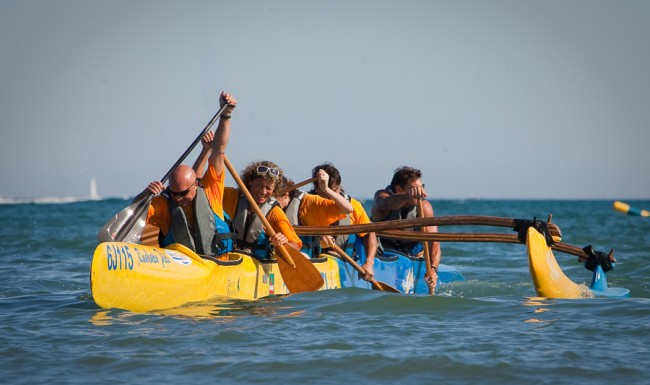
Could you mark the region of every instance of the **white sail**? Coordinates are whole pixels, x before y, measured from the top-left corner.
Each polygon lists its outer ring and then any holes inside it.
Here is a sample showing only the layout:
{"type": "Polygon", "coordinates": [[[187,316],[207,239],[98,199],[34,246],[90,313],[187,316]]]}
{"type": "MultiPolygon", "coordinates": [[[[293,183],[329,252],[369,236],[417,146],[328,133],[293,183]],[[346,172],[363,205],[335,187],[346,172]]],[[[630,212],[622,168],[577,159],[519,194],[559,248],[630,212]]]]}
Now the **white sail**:
{"type": "Polygon", "coordinates": [[[90,198],[91,200],[95,200],[99,199],[99,195],[97,193],[97,189],[96,180],[95,178],[91,178],[90,183],[90,198]]]}

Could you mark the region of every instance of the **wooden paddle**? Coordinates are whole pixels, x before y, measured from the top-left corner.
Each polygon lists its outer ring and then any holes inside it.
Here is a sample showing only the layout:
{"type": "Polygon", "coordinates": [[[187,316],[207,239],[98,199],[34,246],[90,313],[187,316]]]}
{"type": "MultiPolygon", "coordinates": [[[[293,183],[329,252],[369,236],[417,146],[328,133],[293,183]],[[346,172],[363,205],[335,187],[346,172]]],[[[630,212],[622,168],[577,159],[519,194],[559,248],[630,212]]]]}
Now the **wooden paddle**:
{"type": "MultiPolygon", "coordinates": [[[[298,235],[336,235],[375,232],[387,230],[397,230],[407,228],[430,226],[463,225],[473,225],[505,227],[514,229],[520,219],[489,216],[438,216],[432,217],[394,220],[355,225],[343,226],[296,226],[295,229],[298,235]]],[[[555,223],[547,223],[552,236],[561,238],[562,234],[560,229],[555,223]]]]}
{"type": "MultiPolygon", "coordinates": [[[[431,257],[428,241],[424,240],[426,241],[422,241],[424,251],[423,256],[425,260],[426,274],[428,277],[432,278],[432,274],[431,257]]],[[[421,198],[418,202],[418,216],[423,219],[424,216],[424,206],[423,201],[421,198]]],[[[435,294],[435,289],[428,285],[429,294],[431,295],[435,294]]],[[[422,232],[427,232],[425,227],[422,227],[422,232]]]]}
{"type": "MultiPolygon", "coordinates": [[[[276,248],[276,256],[278,255],[277,250],[280,251],[280,258],[276,258],[278,262],[279,269],[285,284],[291,293],[314,291],[318,290],[323,286],[324,282],[323,278],[315,266],[297,250],[292,247],[280,246],[276,248]]],[[[248,201],[250,206],[255,212],[262,222],[265,230],[270,237],[275,237],[275,232],[234,168],[226,156],[224,154],[224,163],[248,201]]]]}
{"type": "Polygon", "coordinates": [[[317,177],[313,177],[313,178],[308,179],[296,184],[289,186],[274,193],[275,196],[280,196],[292,191],[307,184],[315,182],[315,181],[319,179],[317,177]]]}
{"type": "MultiPolygon", "coordinates": [[[[138,243],[146,223],[147,210],[154,196],[153,194],[147,194],[118,213],[101,228],[97,235],[97,239],[101,242],[117,242],[138,243]]],[[[204,134],[207,133],[229,104],[224,104],[208,123],[205,127],[191,144],[163,177],[160,181],[164,184],[170,176],[174,169],[180,165],[200,141],[204,134]]]]}
{"type": "MultiPolygon", "coordinates": [[[[329,246],[333,249],[347,262],[352,265],[354,269],[358,271],[362,276],[366,276],[366,270],[361,266],[341,248],[332,241],[329,246]]],[[[390,292],[395,293],[401,293],[399,290],[381,281],[376,281],[373,277],[369,281],[372,285],[373,289],[377,290],[390,292]]]]}

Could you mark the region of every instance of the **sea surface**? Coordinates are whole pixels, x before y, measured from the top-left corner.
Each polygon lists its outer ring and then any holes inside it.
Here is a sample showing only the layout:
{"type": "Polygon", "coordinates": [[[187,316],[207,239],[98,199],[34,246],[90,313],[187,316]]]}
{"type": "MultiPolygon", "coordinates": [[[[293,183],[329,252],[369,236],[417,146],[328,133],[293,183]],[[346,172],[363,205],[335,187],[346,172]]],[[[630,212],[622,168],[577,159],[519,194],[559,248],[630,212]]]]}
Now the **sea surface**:
{"type": "MultiPolygon", "coordinates": [[[[432,200],[437,215],[485,215],[545,220],[550,213],[564,235],[563,242],[582,247],[591,244],[601,252],[614,248],[618,264],[608,275],[609,285],[628,288],[632,298],[563,300],[536,298],[529,272],[524,244],[442,243],[443,262],[460,270],[467,280],[440,287],[436,296],[407,296],[360,289],[346,289],[297,294],[253,301],[210,302],[159,313],[139,314],[116,309],[102,309],[94,303],[89,286],[89,271],[98,231],[105,221],[130,203],[121,199],[51,203],[16,202],[0,204],[0,382],[7,384],[502,384],[650,384],[650,218],[628,216],[613,209],[612,201],[524,200],[432,200]]],[[[568,277],[579,283],[589,283],[592,275],[571,255],[556,252],[556,257],[568,277]]],[[[440,227],[440,231],[496,232],[494,227],[440,227]]],[[[650,201],[629,201],[634,206],[650,210],[650,201]]]]}

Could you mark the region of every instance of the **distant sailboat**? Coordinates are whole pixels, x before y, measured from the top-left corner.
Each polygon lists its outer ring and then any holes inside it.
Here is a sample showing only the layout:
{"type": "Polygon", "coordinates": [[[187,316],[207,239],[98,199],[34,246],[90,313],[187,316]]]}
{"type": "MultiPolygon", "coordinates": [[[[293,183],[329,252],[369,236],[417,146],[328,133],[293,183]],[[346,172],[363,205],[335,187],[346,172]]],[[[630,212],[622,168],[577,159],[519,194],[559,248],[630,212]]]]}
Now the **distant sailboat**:
{"type": "Polygon", "coordinates": [[[4,197],[0,196],[0,205],[7,204],[28,204],[32,203],[37,204],[60,204],[92,200],[98,200],[102,199],[97,192],[96,178],[90,178],[90,195],[81,197],[77,196],[59,197],[34,197],[36,198],[28,197],[4,197]]]}
{"type": "Polygon", "coordinates": [[[97,200],[100,198],[98,194],[97,193],[97,189],[96,180],[95,178],[91,178],[90,183],[90,199],[93,200],[97,200]]]}

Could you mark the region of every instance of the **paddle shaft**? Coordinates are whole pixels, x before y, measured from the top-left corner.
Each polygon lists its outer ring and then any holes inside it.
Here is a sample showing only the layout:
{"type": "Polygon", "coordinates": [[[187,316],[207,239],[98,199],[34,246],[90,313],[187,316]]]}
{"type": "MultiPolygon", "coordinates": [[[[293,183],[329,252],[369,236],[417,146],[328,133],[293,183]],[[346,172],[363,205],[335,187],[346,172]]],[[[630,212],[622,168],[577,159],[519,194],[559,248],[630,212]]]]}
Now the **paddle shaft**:
{"type": "Polygon", "coordinates": [[[285,188],[281,190],[280,190],[273,195],[277,196],[280,196],[285,194],[310,183],[312,183],[319,179],[317,177],[313,177],[313,178],[308,179],[301,182],[285,188]]]}
{"type": "MultiPolygon", "coordinates": [[[[131,234],[137,226],[141,226],[145,218],[149,205],[155,195],[149,193],[126,208],[124,213],[120,212],[103,226],[97,236],[102,241],[122,241],[128,237],[132,238],[134,234],[131,234]],[[115,227],[118,229],[111,229],[115,227]]],[[[201,132],[163,177],[160,181],[164,184],[170,176],[174,169],[180,165],[192,151],[200,141],[204,134],[208,132],[227,107],[228,105],[224,104],[208,123],[201,132]]],[[[139,228],[136,232],[141,230],[139,228]]]]}
{"type": "MultiPolygon", "coordinates": [[[[500,227],[514,228],[518,219],[488,216],[438,216],[432,217],[394,220],[377,222],[366,224],[343,226],[295,226],[294,229],[298,235],[336,235],[375,232],[387,230],[394,230],[427,226],[468,225],[493,226],[500,227]]],[[[561,231],[557,225],[553,223],[547,223],[552,236],[562,237],[561,231]]]]}
{"type": "MultiPolygon", "coordinates": [[[[424,234],[412,231],[396,230],[386,231],[378,232],[377,235],[392,238],[396,238],[408,240],[427,240],[441,242],[480,242],[507,243],[522,244],[517,235],[511,234],[487,233],[430,233],[424,234]]],[[[580,261],[588,260],[589,256],[582,248],[561,242],[557,242],[550,247],[561,252],[578,256],[580,261]]]]}
{"type": "Polygon", "coordinates": [[[212,118],[201,132],[171,168],[167,172],[160,181],[163,185],[167,181],[174,169],[178,167],[192,151],[201,140],[204,135],[208,132],[216,121],[221,115],[228,106],[226,102],[212,118]]]}
{"type": "MultiPolygon", "coordinates": [[[[224,162],[229,171],[244,194],[249,203],[249,206],[251,206],[255,212],[255,213],[261,220],[266,231],[270,237],[274,237],[276,233],[275,232],[266,218],[243,182],[230,162],[228,158],[224,154],[224,162]]],[[[281,254],[290,265],[295,268],[296,266],[293,260],[289,254],[286,250],[283,245],[277,247],[279,247],[281,254]]]]}
{"type": "MultiPolygon", "coordinates": [[[[353,266],[354,269],[364,276],[366,275],[366,270],[361,266],[342,249],[337,245],[333,241],[330,247],[333,249],[348,263],[353,266]]],[[[373,277],[369,280],[373,286],[377,290],[384,291],[384,289],[373,277]]]]}
{"type": "MultiPolygon", "coordinates": [[[[427,275],[431,280],[432,276],[431,253],[429,246],[429,241],[425,239],[422,243],[424,251],[424,255],[426,272],[427,275]]],[[[422,198],[418,202],[418,216],[423,219],[424,216],[424,204],[422,198]]],[[[429,294],[434,294],[434,290],[431,286],[427,285],[428,286],[429,294]]],[[[422,226],[421,229],[422,232],[425,233],[427,232],[426,227],[422,226]]]]}

